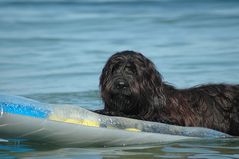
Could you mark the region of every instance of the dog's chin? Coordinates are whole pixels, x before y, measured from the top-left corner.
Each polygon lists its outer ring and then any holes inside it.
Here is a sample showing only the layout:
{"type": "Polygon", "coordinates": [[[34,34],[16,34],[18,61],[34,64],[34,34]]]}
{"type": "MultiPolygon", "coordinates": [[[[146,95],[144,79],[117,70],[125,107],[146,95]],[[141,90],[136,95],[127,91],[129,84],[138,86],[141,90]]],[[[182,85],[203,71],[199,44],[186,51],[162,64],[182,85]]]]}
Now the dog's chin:
{"type": "Polygon", "coordinates": [[[131,100],[132,100],[130,95],[129,94],[125,94],[119,93],[121,94],[116,94],[112,96],[111,101],[110,108],[111,106],[111,111],[120,113],[125,114],[132,114],[131,109],[133,105],[131,100]]]}

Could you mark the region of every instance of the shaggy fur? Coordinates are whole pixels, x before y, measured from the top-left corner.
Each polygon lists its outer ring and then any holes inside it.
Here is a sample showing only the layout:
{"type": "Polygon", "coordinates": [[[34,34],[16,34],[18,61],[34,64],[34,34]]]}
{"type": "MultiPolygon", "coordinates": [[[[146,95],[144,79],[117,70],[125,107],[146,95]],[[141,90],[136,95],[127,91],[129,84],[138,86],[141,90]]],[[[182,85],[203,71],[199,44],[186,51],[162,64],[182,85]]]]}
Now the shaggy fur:
{"type": "Polygon", "coordinates": [[[104,110],[95,111],[99,113],[108,115],[129,117],[143,120],[160,122],[177,125],[186,126],[206,127],[230,134],[239,136],[239,85],[217,84],[211,84],[185,89],[178,89],[162,81],[162,78],[160,74],[155,68],[154,64],[147,58],[140,53],[132,51],[122,51],[124,52],[119,52],[110,57],[103,69],[100,79],[101,96],[105,104],[104,110]]]}

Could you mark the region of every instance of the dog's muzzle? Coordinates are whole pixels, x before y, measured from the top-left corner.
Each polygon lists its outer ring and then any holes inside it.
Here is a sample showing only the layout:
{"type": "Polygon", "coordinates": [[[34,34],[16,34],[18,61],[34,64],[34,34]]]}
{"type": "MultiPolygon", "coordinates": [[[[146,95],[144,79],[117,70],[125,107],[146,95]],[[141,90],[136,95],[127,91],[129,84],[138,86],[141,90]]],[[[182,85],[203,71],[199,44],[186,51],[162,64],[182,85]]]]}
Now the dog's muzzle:
{"type": "Polygon", "coordinates": [[[116,79],[113,84],[113,92],[117,95],[121,94],[122,95],[129,96],[131,94],[130,87],[128,81],[122,78],[118,78],[120,79],[116,79]]]}
{"type": "Polygon", "coordinates": [[[125,89],[129,87],[129,85],[127,81],[123,79],[118,79],[120,80],[116,80],[114,84],[116,89],[120,90],[125,89]]]}

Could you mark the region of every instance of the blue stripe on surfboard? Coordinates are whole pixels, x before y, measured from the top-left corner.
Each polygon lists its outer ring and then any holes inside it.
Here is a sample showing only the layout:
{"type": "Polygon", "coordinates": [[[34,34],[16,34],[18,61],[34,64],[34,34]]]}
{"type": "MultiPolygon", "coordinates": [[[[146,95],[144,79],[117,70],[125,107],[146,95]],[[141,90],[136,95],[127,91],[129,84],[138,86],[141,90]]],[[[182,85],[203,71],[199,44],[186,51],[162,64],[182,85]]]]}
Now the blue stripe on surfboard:
{"type": "Polygon", "coordinates": [[[26,105],[11,103],[0,102],[0,111],[4,113],[4,112],[13,114],[17,114],[21,115],[30,116],[37,118],[47,118],[50,111],[48,110],[43,109],[36,107],[33,105],[27,105],[26,103],[26,105]]]}

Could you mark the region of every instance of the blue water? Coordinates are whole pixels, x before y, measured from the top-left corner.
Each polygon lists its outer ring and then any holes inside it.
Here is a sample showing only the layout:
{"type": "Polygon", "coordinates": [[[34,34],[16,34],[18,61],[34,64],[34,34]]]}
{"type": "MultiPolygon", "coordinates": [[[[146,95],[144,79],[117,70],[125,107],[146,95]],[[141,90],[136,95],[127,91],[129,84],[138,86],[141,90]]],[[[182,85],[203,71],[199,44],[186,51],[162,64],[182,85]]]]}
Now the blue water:
{"type": "MultiPolygon", "coordinates": [[[[233,0],[111,0],[0,0],[0,92],[9,94],[26,96],[46,103],[65,103],[74,104],[91,109],[98,109],[103,107],[98,91],[99,76],[107,58],[115,52],[127,49],[141,52],[153,61],[166,81],[180,88],[190,87],[204,83],[239,83],[239,0],[233,0]]],[[[203,141],[198,143],[188,142],[161,144],[155,147],[148,146],[116,148],[58,148],[47,145],[34,145],[26,143],[4,142],[0,140],[0,158],[122,158],[218,158],[239,158],[239,139],[231,139],[203,141]]]]}

